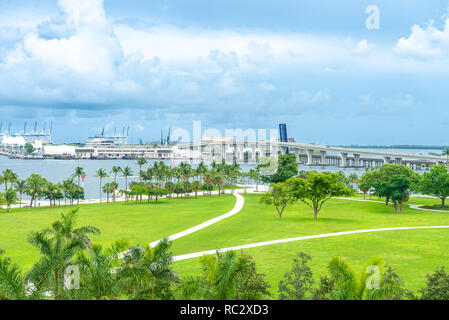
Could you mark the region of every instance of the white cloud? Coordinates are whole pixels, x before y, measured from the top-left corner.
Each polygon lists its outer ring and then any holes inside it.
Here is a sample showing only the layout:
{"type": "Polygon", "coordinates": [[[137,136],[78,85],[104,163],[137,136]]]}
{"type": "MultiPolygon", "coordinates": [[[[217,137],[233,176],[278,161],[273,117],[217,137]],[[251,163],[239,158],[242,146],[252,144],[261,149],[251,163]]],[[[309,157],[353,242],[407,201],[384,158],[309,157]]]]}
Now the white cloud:
{"type": "Polygon", "coordinates": [[[365,54],[371,51],[375,46],[374,44],[370,43],[366,40],[365,39],[358,42],[355,49],[353,51],[354,53],[359,54],[365,54]]]}
{"type": "Polygon", "coordinates": [[[449,42],[449,18],[445,20],[445,24],[441,30],[435,27],[432,21],[427,27],[423,28],[417,25],[415,25],[411,28],[412,32],[408,38],[403,38],[399,39],[394,48],[394,51],[400,54],[405,55],[426,58],[440,57],[444,54],[448,54],[449,42]]]}
{"type": "MultiPolygon", "coordinates": [[[[177,115],[195,112],[202,113],[215,113],[217,119],[228,109],[242,110],[242,105],[249,110],[271,105],[287,109],[301,105],[300,111],[316,109],[332,100],[328,91],[317,89],[329,86],[317,82],[313,85],[307,85],[307,90],[296,90],[301,82],[316,81],[316,76],[331,77],[339,74],[370,74],[374,73],[419,72],[448,72],[449,66],[429,69],[427,61],[412,62],[394,54],[391,49],[370,42],[364,39],[360,41],[335,37],[286,32],[215,30],[183,28],[165,25],[135,28],[123,23],[114,25],[106,15],[102,0],[59,0],[62,15],[52,18],[27,32],[22,41],[0,57],[0,101],[11,104],[45,107],[52,109],[64,108],[78,110],[78,114],[87,117],[99,117],[105,113],[95,111],[106,109],[144,109],[143,117],[157,117],[161,114],[177,115]]],[[[332,87],[333,97],[337,95],[332,87]]]]}

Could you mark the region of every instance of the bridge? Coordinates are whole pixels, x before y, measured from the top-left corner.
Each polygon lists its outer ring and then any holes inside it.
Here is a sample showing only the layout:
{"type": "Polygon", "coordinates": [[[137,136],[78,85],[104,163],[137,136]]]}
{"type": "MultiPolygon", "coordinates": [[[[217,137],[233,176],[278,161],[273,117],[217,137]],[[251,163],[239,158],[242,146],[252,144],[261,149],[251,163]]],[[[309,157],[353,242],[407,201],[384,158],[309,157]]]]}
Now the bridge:
{"type": "Polygon", "coordinates": [[[426,169],[433,165],[446,163],[446,158],[442,156],[394,152],[371,149],[361,149],[310,144],[294,142],[283,142],[271,140],[261,141],[236,141],[231,138],[213,138],[201,140],[201,142],[185,143],[178,145],[178,148],[182,150],[189,150],[196,153],[198,158],[210,160],[233,160],[239,163],[257,163],[260,156],[277,156],[288,153],[296,155],[297,163],[309,166],[331,166],[345,168],[379,167],[385,164],[390,163],[403,164],[415,170],[419,170],[426,169]]]}

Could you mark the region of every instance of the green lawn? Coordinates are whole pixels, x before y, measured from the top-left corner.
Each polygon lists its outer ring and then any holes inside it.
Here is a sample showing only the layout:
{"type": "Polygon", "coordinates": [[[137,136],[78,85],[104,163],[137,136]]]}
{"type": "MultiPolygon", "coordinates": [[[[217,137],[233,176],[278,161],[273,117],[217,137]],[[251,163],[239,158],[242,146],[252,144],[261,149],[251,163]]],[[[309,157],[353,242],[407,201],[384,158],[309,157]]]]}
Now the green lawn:
{"type": "MultiPolygon", "coordinates": [[[[174,241],[174,254],[181,254],[271,240],[308,235],[354,230],[389,227],[449,225],[449,213],[427,212],[406,208],[400,213],[395,213],[392,208],[376,203],[333,199],[328,202],[320,214],[318,220],[313,220],[313,212],[303,204],[297,204],[288,208],[280,221],[273,208],[259,205],[260,195],[245,195],[245,207],[240,213],[208,228],[174,241]]],[[[313,267],[317,276],[325,271],[327,262],[335,255],[346,257],[356,267],[361,267],[370,256],[381,255],[398,271],[412,289],[418,288],[425,280],[425,274],[431,272],[439,265],[449,261],[448,247],[449,243],[449,228],[438,230],[421,230],[397,231],[341,236],[337,238],[316,239],[249,249],[244,252],[254,255],[261,271],[265,273],[275,288],[282,275],[290,268],[293,256],[299,251],[304,251],[314,258],[313,267]]],[[[176,262],[175,267],[182,274],[192,274],[200,272],[197,259],[176,262]]]]}
{"type": "MultiPolygon", "coordinates": [[[[101,229],[101,235],[92,238],[95,243],[108,244],[120,238],[128,240],[131,245],[143,242],[150,242],[181,231],[201,223],[231,210],[235,203],[235,198],[230,195],[219,196],[184,199],[159,200],[158,203],[153,202],[149,204],[145,202],[141,204],[132,203],[126,204],[122,202],[104,204],[86,204],[80,206],[78,225],[93,225],[101,229]]],[[[5,250],[7,255],[15,262],[25,269],[29,268],[39,256],[38,250],[27,243],[26,238],[31,231],[38,231],[49,226],[53,221],[59,218],[60,213],[69,209],[62,207],[55,208],[35,208],[31,210],[29,208],[13,209],[9,214],[4,210],[0,211],[0,249],[5,250]]]]}
{"type": "MultiPolygon", "coordinates": [[[[403,204],[408,204],[423,205],[430,206],[434,205],[438,206],[439,204],[441,207],[441,201],[439,198],[421,197],[415,196],[411,196],[409,200],[403,204]]],[[[363,196],[363,194],[357,194],[353,197],[359,199],[377,201],[381,201],[385,202],[385,198],[379,198],[375,196],[373,196],[369,197],[369,195],[363,196]]]]}
{"type": "MultiPolygon", "coordinates": [[[[370,256],[382,256],[386,261],[400,276],[408,289],[415,291],[425,285],[426,274],[433,272],[437,266],[444,265],[449,266],[449,230],[441,229],[439,230],[418,230],[390,231],[366,234],[346,235],[341,237],[314,239],[248,249],[243,252],[254,257],[259,272],[264,273],[272,286],[271,291],[276,299],[278,282],[282,279],[285,273],[291,269],[292,261],[298,252],[302,251],[312,256],[311,266],[315,280],[315,284],[318,285],[320,276],[327,274],[327,265],[331,258],[338,255],[345,258],[354,268],[358,275],[362,266],[370,256]]],[[[175,269],[184,276],[191,275],[197,275],[201,272],[198,259],[183,260],[175,263],[175,269]]]]}
{"type": "MultiPolygon", "coordinates": [[[[309,235],[354,230],[389,227],[449,225],[449,212],[427,212],[404,207],[404,212],[395,213],[392,208],[379,203],[333,199],[328,201],[315,221],[311,209],[300,203],[287,208],[282,219],[278,218],[274,208],[259,205],[260,194],[247,194],[242,212],[197,232],[174,241],[173,250],[175,255],[264,241],[309,235]]],[[[277,284],[285,272],[290,269],[293,257],[301,250],[313,257],[311,265],[317,279],[326,272],[326,265],[334,255],[344,256],[356,268],[360,268],[370,256],[382,255],[405,281],[408,287],[415,290],[423,285],[426,274],[432,272],[437,266],[449,262],[449,229],[434,230],[417,230],[395,231],[350,235],[331,238],[314,239],[249,249],[244,252],[254,256],[260,271],[266,274],[272,286],[272,292],[276,294],[277,284]]],[[[186,229],[231,210],[236,200],[229,194],[221,197],[201,197],[197,199],[164,199],[158,203],[136,203],[92,204],[80,206],[79,225],[93,224],[102,230],[102,235],[93,238],[94,242],[106,244],[120,238],[126,239],[132,244],[153,241],[186,229]]],[[[32,231],[40,230],[58,218],[60,212],[68,209],[58,208],[15,209],[10,213],[0,211],[0,247],[16,262],[26,270],[38,258],[38,251],[26,242],[26,236],[32,231]]],[[[200,268],[197,259],[175,262],[175,269],[183,276],[200,274],[200,268]]],[[[430,205],[439,204],[439,199],[412,197],[410,203],[430,205]]]]}
{"type": "Polygon", "coordinates": [[[334,199],[329,200],[321,211],[317,220],[313,220],[313,211],[304,204],[299,203],[286,209],[282,219],[279,219],[274,207],[267,207],[259,204],[260,195],[254,194],[249,194],[245,196],[246,201],[243,210],[238,214],[195,233],[174,241],[173,247],[175,254],[188,253],[263,241],[317,234],[354,230],[388,227],[449,225],[449,212],[427,212],[419,210],[410,209],[404,205],[404,211],[396,213],[392,206],[387,207],[380,203],[334,199]]]}

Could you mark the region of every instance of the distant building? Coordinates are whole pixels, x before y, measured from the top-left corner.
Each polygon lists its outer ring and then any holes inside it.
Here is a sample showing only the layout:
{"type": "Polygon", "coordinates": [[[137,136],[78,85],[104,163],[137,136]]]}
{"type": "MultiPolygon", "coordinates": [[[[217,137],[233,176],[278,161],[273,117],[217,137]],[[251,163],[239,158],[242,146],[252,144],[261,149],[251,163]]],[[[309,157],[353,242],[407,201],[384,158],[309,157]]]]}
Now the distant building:
{"type": "Polygon", "coordinates": [[[12,136],[4,135],[2,139],[1,143],[4,147],[15,148],[24,147],[27,142],[24,137],[20,136],[12,136]]]}
{"type": "Polygon", "coordinates": [[[43,146],[43,152],[44,156],[56,157],[63,156],[67,156],[74,157],[75,155],[75,148],[74,146],[64,145],[47,145],[43,146]]]}

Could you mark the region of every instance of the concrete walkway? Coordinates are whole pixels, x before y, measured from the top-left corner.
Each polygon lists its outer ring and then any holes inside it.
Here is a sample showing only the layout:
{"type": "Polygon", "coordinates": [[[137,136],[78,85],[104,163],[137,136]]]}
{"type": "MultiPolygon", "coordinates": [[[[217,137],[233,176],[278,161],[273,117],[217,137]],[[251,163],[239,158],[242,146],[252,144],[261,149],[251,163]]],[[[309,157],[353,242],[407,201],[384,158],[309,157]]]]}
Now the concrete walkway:
{"type": "MultiPolygon", "coordinates": [[[[167,238],[171,241],[175,240],[203,229],[234,215],[241,211],[243,207],[245,201],[243,197],[235,191],[234,196],[236,197],[236,201],[235,205],[233,209],[227,213],[217,217],[209,220],[198,225],[183,231],[170,236],[167,238]]],[[[156,246],[161,240],[156,240],[158,241],[151,242],[150,245],[152,247],[156,246]]]]}
{"type": "Polygon", "coordinates": [[[204,255],[215,254],[217,251],[222,252],[240,250],[264,246],[283,243],[313,239],[333,237],[356,234],[376,232],[389,231],[405,230],[428,229],[445,229],[449,228],[449,226],[425,226],[423,227],[402,227],[386,228],[372,229],[349,231],[340,232],[306,236],[291,238],[261,242],[231,247],[213,250],[210,250],[187,254],[179,255],[173,257],[174,261],[178,261],[200,257],[204,255]]]}

